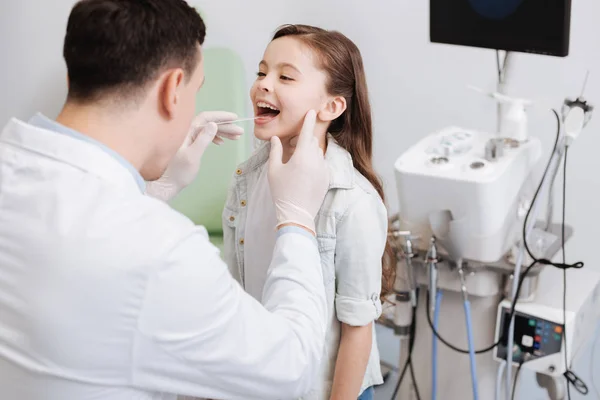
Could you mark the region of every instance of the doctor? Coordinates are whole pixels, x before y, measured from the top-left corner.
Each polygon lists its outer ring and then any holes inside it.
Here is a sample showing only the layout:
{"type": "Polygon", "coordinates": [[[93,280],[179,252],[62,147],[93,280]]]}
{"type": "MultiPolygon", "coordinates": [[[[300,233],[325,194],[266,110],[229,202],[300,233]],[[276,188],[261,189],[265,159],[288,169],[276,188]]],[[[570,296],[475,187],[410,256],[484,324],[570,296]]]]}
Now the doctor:
{"type": "Polygon", "coordinates": [[[316,114],[308,113],[294,156],[287,164],[281,164],[281,144],[275,139],[268,175],[277,212],[279,233],[261,305],[244,292],[229,274],[205,231],[164,203],[195,178],[203,151],[210,142],[241,134],[231,125],[218,131],[215,121],[230,120],[237,116],[220,112],[200,114],[193,123],[196,92],[204,81],[202,50],[206,27],[197,13],[182,0],[84,0],[75,5],[70,15],[64,45],[69,82],[68,100],[56,121],[39,114],[27,122],[12,119],[0,135],[0,398],[24,400],[107,399],[115,400],[174,399],[177,394],[218,399],[288,399],[303,396],[317,372],[323,346],[326,314],[325,294],[313,222],[329,183],[326,164],[312,134],[316,114]]]}

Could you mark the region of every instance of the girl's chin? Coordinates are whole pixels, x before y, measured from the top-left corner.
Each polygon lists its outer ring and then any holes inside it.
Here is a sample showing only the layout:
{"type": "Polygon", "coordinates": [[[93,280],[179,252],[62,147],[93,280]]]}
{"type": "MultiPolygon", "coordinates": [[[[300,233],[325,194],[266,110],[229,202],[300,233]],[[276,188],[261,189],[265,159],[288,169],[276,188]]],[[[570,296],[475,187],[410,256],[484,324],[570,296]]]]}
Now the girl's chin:
{"type": "Polygon", "coordinates": [[[255,137],[259,140],[266,141],[270,141],[272,137],[277,136],[272,133],[266,131],[262,131],[264,130],[257,127],[256,127],[254,131],[254,133],[255,137]]]}
{"type": "Polygon", "coordinates": [[[292,136],[287,134],[281,135],[281,132],[276,129],[268,128],[255,125],[254,130],[254,135],[257,139],[265,141],[270,141],[272,137],[276,136],[280,138],[283,143],[292,136]]]}

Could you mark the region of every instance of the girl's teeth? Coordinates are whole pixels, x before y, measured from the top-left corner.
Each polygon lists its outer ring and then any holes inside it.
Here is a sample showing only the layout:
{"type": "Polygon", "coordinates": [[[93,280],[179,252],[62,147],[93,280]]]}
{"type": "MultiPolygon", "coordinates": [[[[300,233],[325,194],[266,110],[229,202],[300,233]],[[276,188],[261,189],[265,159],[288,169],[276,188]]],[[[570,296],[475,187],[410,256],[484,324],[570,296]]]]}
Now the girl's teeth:
{"type": "Polygon", "coordinates": [[[266,103],[262,102],[258,102],[257,105],[258,107],[263,108],[267,108],[271,109],[275,111],[279,111],[278,109],[266,103]]]}

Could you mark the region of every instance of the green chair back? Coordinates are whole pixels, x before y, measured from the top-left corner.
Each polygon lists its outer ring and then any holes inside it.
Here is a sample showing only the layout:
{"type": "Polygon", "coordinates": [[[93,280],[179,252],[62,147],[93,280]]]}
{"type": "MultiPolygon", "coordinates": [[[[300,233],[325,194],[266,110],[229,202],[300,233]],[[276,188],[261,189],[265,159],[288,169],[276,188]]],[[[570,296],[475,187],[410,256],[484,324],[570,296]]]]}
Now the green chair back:
{"type": "MultiPolygon", "coordinates": [[[[211,145],[203,155],[201,168],[196,180],[171,201],[171,206],[188,217],[196,224],[205,226],[211,236],[217,236],[222,235],[222,227],[221,216],[226,199],[228,189],[236,166],[248,158],[251,150],[252,128],[251,122],[240,122],[245,129],[245,134],[237,141],[227,141],[222,146],[211,145]]],[[[203,87],[198,93],[196,111],[220,110],[235,112],[241,119],[248,116],[246,104],[248,95],[244,77],[245,73],[242,60],[234,51],[226,48],[208,48],[203,51],[205,75],[206,79],[203,87]]]]}

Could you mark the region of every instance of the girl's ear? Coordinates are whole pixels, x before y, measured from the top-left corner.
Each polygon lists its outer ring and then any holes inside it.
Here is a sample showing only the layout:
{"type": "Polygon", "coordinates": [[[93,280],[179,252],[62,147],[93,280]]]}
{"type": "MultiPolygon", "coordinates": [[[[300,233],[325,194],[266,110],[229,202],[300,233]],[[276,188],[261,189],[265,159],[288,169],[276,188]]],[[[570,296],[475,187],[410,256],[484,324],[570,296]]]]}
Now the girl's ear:
{"type": "Polygon", "coordinates": [[[318,119],[322,121],[331,122],[337,118],[346,110],[347,106],[346,99],[341,96],[337,96],[329,99],[325,106],[319,111],[318,115],[318,119]]]}

